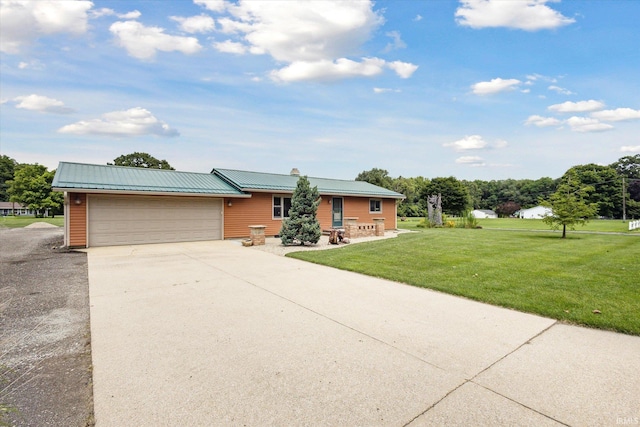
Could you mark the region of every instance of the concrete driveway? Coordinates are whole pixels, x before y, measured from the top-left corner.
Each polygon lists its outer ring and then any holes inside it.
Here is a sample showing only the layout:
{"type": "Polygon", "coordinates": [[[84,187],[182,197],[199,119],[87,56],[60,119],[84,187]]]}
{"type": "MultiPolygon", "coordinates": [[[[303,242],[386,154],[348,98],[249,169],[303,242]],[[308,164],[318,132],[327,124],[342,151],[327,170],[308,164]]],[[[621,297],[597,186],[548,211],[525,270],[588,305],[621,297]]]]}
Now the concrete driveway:
{"type": "Polygon", "coordinates": [[[95,412],[97,426],[270,425],[389,426],[468,425],[615,425],[640,423],[640,338],[560,324],[553,320],[503,309],[435,292],[298,261],[244,247],[235,242],[223,241],[88,249],[95,412]]]}

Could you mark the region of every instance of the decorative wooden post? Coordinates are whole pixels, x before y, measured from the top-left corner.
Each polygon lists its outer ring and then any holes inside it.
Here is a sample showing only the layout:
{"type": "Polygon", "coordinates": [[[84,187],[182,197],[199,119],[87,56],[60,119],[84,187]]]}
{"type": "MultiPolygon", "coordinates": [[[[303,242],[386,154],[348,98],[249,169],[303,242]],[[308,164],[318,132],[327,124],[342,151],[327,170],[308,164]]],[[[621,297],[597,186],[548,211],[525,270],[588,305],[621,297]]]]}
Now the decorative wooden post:
{"type": "Polygon", "coordinates": [[[262,225],[249,225],[250,231],[250,238],[253,246],[264,245],[265,243],[265,232],[266,226],[262,225]]]}

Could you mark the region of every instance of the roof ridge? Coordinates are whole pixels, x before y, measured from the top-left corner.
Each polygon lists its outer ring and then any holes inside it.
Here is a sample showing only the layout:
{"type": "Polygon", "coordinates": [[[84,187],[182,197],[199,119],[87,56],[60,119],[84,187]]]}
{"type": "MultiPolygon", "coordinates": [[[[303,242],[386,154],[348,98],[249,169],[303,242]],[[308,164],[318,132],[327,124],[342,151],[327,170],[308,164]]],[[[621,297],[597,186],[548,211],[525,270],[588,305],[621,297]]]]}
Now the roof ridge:
{"type": "Polygon", "coordinates": [[[308,178],[321,179],[334,181],[355,182],[369,182],[365,181],[358,181],[354,179],[329,178],[325,177],[312,176],[304,174],[297,175],[293,175],[284,173],[280,173],[264,172],[244,170],[240,169],[218,168],[213,168],[212,172],[216,170],[222,170],[226,171],[247,173],[258,174],[279,176],[292,177],[306,176],[308,178]]]}

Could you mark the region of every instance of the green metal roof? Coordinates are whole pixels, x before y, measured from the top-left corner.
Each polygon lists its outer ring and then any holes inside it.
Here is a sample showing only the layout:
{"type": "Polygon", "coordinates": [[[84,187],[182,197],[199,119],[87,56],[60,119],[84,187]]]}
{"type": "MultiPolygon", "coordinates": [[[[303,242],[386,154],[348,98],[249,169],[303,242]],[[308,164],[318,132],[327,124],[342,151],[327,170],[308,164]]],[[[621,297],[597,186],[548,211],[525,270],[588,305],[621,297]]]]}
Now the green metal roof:
{"type": "MultiPolygon", "coordinates": [[[[211,173],[221,177],[244,191],[250,191],[281,192],[292,193],[296,187],[299,176],[293,175],[276,174],[234,170],[226,169],[213,169],[211,173]]],[[[326,195],[348,195],[387,198],[404,199],[405,195],[362,181],[354,181],[322,178],[308,177],[311,187],[317,186],[319,193],[326,195]]]]}
{"type": "Polygon", "coordinates": [[[207,173],[196,173],[167,170],[116,166],[60,162],[52,184],[53,189],[64,191],[76,190],[92,190],[109,192],[113,191],[161,193],[202,194],[233,196],[249,196],[215,175],[207,173]]]}

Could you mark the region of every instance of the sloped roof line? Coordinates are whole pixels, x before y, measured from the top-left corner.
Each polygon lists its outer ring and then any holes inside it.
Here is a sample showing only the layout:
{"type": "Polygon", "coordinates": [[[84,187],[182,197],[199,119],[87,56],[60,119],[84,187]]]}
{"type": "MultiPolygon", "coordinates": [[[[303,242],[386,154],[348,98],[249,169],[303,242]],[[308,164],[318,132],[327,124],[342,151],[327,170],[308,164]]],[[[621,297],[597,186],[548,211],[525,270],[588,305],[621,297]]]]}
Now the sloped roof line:
{"type": "Polygon", "coordinates": [[[62,190],[73,189],[124,191],[155,193],[174,193],[243,196],[247,195],[212,174],[155,169],[76,163],[60,162],[52,184],[53,188],[62,190]]]}
{"type": "MultiPolygon", "coordinates": [[[[223,178],[228,182],[234,183],[240,190],[261,192],[272,191],[292,192],[296,188],[297,182],[300,177],[296,175],[265,173],[232,169],[213,168],[212,173],[223,178]]],[[[316,186],[321,194],[365,196],[402,199],[406,197],[402,194],[374,185],[364,181],[355,181],[313,177],[307,177],[312,186],[316,186]]]]}

